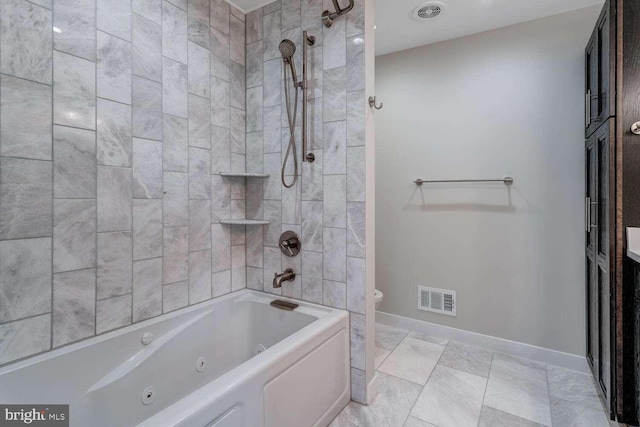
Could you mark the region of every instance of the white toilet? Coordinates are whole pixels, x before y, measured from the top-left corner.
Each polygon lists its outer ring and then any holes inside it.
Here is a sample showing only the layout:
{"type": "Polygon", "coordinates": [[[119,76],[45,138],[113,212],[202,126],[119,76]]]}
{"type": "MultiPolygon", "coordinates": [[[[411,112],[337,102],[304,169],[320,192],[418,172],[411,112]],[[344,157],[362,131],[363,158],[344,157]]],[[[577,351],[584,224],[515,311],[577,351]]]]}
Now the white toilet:
{"type": "Polygon", "coordinates": [[[375,290],[375,306],[376,310],[378,309],[380,305],[383,300],[383,293],[380,291],[376,289],[375,290]]]}

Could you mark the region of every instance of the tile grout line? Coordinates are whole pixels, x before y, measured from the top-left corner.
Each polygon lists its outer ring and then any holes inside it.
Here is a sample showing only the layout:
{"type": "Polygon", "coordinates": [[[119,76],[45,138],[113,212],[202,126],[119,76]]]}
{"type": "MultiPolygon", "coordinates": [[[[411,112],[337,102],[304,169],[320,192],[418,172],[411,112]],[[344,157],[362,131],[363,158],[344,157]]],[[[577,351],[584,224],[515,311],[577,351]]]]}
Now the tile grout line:
{"type": "Polygon", "coordinates": [[[487,392],[489,383],[489,380],[491,376],[491,372],[493,367],[493,360],[496,352],[492,352],[490,367],[485,386],[485,388],[481,404],[480,413],[478,419],[477,426],[479,426],[484,408],[484,404],[486,397],[487,392]]]}
{"type": "Polygon", "coordinates": [[[551,395],[549,385],[549,376],[547,366],[549,365],[545,364],[544,371],[545,369],[545,378],[547,394],[549,405],[548,410],[549,408],[549,418],[551,426],[552,427],[553,427],[553,417],[551,409],[551,395]]]}

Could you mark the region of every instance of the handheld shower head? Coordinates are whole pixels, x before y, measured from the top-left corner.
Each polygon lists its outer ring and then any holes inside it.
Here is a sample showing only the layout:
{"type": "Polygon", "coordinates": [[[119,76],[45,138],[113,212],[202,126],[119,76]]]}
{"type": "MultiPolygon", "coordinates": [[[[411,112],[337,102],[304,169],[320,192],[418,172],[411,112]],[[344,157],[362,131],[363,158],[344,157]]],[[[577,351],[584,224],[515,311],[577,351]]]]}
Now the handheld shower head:
{"type": "Polygon", "coordinates": [[[279,49],[284,61],[286,62],[290,61],[296,50],[296,46],[295,45],[292,41],[288,39],[283,39],[279,45],[279,49]]]}
{"type": "Polygon", "coordinates": [[[289,64],[291,70],[294,86],[298,84],[297,76],[295,68],[295,61],[293,60],[293,56],[296,50],[295,43],[288,39],[285,39],[280,42],[279,49],[285,64],[289,64]]]}

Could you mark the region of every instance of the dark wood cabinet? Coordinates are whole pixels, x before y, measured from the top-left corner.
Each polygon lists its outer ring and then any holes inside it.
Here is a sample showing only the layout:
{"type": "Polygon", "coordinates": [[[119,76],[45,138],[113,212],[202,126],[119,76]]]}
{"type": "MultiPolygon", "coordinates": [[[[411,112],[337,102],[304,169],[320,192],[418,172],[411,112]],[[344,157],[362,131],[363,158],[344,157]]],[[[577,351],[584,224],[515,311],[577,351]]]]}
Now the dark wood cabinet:
{"type": "Polygon", "coordinates": [[[611,285],[614,281],[615,259],[612,255],[611,230],[615,228],[613,207],[616,206],[612,202],[615,191],[615,181],[611,177],[612,171],[615,171],[615,154],[612,142],[615,138],[615,119],[609,119],[586,140],[586,187],[585,208],[586,256],[587,339],[587,358],[602,397],[610,409],[611,396],[612,356],[611,285]]]}
{"type": "Polygon", "coordinates": [[[608,0],[604,6],[585,50],[585,167],[586,177],[585,188],[586,300],[587,358],[602,399],[609,411],[614,412],[614,368],[615,330],[614,315],[615,311],[613,294],[616,278],[616,247],[615,243],[616,217],[616,119],[615,85],[616,79],[616,0],[608,0]]]}
{"type": "Polygon", "coordinates": [[[631,131],[632,125],[640,119],[640,0],[608,0],[601,12],[585,51],[585,168],[586,172],[585,201],[586,298],[587,344],[586,354],[600,394],[611,416],[628,425],[638,425],[640,379],[640,305],[637,266],[626,257],[626,227],[640,227],[640,136],[631,131]]]}
{"type": "Polygon", "coordinates": [[[607,0],[585,50],[585,138],[590,136],[611,117],[615,117],[615,44],[616,40],[615,33],[615,1],[607,0]]]}

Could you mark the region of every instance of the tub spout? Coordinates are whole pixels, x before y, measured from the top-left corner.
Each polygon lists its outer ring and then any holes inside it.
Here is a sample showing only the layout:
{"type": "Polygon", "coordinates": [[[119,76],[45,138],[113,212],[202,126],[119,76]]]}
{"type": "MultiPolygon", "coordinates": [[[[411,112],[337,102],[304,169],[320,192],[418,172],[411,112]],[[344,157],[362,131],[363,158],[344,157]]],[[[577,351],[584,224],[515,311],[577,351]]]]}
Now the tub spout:
{"type": "Polygon", "coordinates": [[[294,281],[296,276],[295,272],[291,268],[287,268],[282,274],[279,274],[275,273],[273,281],[273,287],[276,288],[281,288],[282,284],[282,282],[287,281],[294,281]]]}

